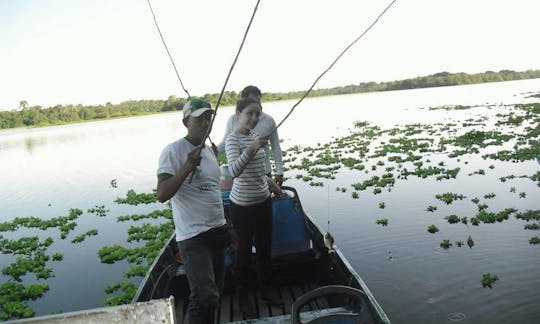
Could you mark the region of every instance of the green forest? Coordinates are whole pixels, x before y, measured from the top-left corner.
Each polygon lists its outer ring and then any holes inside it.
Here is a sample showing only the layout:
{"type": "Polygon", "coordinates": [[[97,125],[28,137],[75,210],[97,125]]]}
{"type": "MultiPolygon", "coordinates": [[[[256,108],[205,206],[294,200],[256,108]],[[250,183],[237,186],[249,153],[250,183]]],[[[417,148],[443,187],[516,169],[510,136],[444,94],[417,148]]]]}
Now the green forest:
{"type": "MultiPolygon", "coordinates": [[[[23,127],[37,127],[106,119],[141,115],[180,110],[187,99],[171,95],[165,100],[131,100],[115,104],[107,103],[103,105],[57,105],[53,107],[32,106],[25,100],[21,101],[18,108],[10,111],[0,111],[0,129],[23,127]]],[[[498,72],[489,71],[475,74],[440,72],[432,75],[400,80],[384,82],[363,82],[359,84],[312,90],[310,97],[326,96],[367,92],[399,90],[471,84],[493,82],[540,78],[540,70],[530,70],[519,72],[508,70],[502,70],[498,72]]],[[[263,102],[292,99],[300,99],[306,91],[295,91],[284,93],[263,93],[263,102]]],[[[239,97],[239,93],[231,90],[224,93],[220,105],[234,105],[239,97]]],[[[206,94],[202,97],[215,105],[220,93],[206,94]]]]}

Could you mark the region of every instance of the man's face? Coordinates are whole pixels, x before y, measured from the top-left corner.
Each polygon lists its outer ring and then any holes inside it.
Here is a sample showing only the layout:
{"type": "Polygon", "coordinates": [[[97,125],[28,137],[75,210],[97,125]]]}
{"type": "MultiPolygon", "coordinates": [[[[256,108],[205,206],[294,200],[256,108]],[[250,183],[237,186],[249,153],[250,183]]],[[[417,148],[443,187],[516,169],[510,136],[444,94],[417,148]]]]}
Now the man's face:
{"type": "Polygon", "coordinates": [[[207,130],[210,125],[213,113],[214,112],[210,110],[205,112],[202,115],[197,117],[189,116],[188,119],[186,127],[188,128],[188,132],[191,134],[200,136],[204,136],[207,130]]]}

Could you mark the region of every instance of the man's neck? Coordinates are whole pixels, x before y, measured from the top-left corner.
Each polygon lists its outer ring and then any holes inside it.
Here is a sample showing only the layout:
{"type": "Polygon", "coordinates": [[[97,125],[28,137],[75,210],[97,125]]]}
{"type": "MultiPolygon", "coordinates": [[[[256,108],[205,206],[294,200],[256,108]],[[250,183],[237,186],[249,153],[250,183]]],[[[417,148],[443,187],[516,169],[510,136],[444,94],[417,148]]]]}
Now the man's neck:
{"type": "Polygon", "coordinates": [[[189,134],[185,136],[185,139],[191,144],[195,146],[199,146],[201,144],[202,140],[202,138],[191,136],[189,134]]]}

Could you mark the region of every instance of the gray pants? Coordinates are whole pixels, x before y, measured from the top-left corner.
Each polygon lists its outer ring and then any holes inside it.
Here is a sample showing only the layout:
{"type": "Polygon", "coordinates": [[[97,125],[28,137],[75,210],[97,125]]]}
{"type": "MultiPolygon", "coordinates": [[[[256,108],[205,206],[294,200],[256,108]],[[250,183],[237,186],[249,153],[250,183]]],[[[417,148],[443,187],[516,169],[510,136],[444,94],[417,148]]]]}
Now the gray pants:
{"type": "Polygon", "coordinates": [[[204,238],[197,236],[183,241],[177,242],[178,247],[182,256],[187,277],[190,289],[188,312],[190,320],[190,324],[207,323],[214,323],[214,313],[219,304],[219,297],[223,287],[223,282],[225,273],[224,256],[224,249],[211,249],[204,238]]]}

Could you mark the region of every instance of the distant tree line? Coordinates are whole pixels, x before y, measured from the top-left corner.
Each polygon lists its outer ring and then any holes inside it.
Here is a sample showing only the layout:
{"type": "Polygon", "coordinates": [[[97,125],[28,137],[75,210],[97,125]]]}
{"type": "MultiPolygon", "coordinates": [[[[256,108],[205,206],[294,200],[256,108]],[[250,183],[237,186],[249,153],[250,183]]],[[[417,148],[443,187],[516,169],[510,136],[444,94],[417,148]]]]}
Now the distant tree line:
{"type": "MultiPolygon", "coordinates": [[[[88,106],[78,105],[57,105],[53,107],[44,108],[40,106],[30,106],[27,101],[21,101],[18,110],[0,111],[0,129],[20,127],[35,127],[114,118],[180,110],[187,99],[170,96],[165,100],[141,100],[137,101],[131,100],[117,104],[93,105],[88,106]]],[[[493,82],[540,78],[540,70],[530,70],[519,72],[508,70],[502,70],[498,72],[488,71],[482,73],[474,74],[442,72],[431,75],[402,80],[383,82],[363,82],[357,85],[352,85],[312,90],[310,97],[326,96],[367,92],[411,89],[493,82]]],[[[296,91],[284,93],[263,93],[263,101],[272,101],[292,99],[297,99],[303,96],[306,91],[296,91]]],[[[220,105],[234,105],[239,97],[239,93],[232,91],[226,91],[223,96],[220,105]]],[[[206,94],[201,97],[215,105],[220,94],[206,94]]]]}

